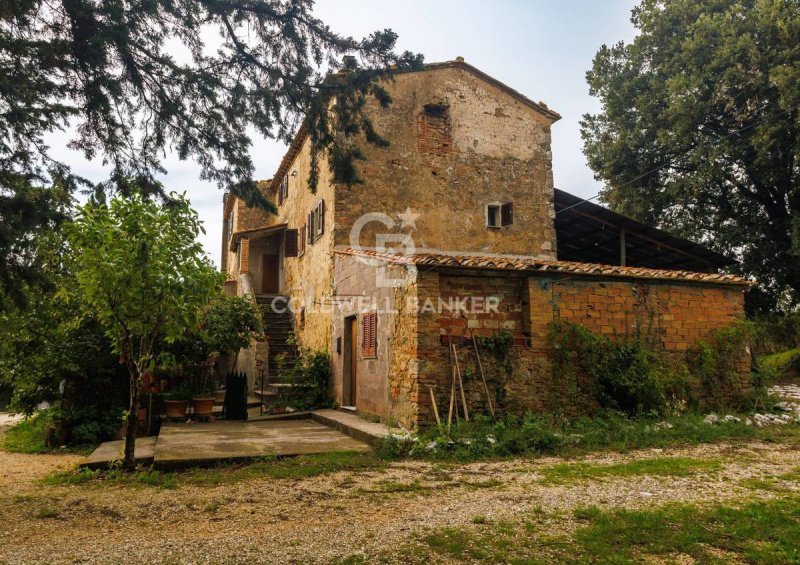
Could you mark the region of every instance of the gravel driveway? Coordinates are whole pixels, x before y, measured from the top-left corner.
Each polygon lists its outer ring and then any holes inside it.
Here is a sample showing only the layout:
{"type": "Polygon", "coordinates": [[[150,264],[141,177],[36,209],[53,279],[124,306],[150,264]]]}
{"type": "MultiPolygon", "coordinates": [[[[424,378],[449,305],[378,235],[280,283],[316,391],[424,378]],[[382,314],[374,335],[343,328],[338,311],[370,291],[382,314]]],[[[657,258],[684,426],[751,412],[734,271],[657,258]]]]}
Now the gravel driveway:
{"type": "Polygon", "coordinates": [[[477,515],[492,520],[521,518],[535,511],[553,518],[553,527],[568,531],[573,527],[570,509],[588,505],[637,508],[676,500],[705,503],[754,495],[739,481],[790,472],[800,466],[800,453],[795,446],[752,444],[740,446],[720,445],[587,457],[580,460],[602,464],[645,458],[672,456],[718,459],[722,464],[721,470],[681,477],[639,476],[575,482],[567,485],[541,484],[541,469],[563,461],[557,458],[451,465],[438,465],[422,462],[397,462],[382,470],[357,473],[339,472],[305,479],[259,479],[212,486],[183,486],[170,490],[151,486],[45,485],[39,480],[53,471],[73,467],[79,458],[71,455],[19,455],[0,452],[0,563],[215,563],[336,562],[349,557],[369,561],[377,556],[390,559],[394,548],[413,546],[415,537],[429,527],[471,524],[477,515]]]}

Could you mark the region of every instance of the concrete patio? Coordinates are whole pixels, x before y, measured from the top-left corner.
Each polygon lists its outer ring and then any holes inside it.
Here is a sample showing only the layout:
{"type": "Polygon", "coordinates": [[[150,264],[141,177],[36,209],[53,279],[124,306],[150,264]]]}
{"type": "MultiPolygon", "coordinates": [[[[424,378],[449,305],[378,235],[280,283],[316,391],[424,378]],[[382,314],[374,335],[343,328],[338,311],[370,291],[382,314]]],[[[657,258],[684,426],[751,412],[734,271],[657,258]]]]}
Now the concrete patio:
{"type": "MultiPolygon", "coordinates": [[[[137,462],[146,465],[152,463],[154,468],[171,468],[206,465],[221,461],[243,460],[269,456],[282,457],[341,451],[366,451],[390,431],[382,424],[365,421],[355,415],[332,410],[316,411],[253,421],[219,421],[204,423],[169,423],[163,425],[158,436],[138,439],[135,453],[137,462]]],[[[101,468],[122,457],[124,441],[114,441],[101,444],[81,465],[90,468],[101,468]]]]}

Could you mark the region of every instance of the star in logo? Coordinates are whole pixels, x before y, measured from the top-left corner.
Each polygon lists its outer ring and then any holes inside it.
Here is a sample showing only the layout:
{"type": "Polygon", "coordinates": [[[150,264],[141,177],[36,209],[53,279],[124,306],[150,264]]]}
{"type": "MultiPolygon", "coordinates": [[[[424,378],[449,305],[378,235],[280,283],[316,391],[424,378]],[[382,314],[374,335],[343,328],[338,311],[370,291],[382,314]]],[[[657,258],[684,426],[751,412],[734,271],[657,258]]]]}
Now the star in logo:
{"type": "Polygon", "coordinates": [[[401,229],[408,227],[412,229],[417,229],[416,221],[422,214],[414,213],[410,207],[407,207],[403,213],[396,214],[401,221],[401,229]]]}

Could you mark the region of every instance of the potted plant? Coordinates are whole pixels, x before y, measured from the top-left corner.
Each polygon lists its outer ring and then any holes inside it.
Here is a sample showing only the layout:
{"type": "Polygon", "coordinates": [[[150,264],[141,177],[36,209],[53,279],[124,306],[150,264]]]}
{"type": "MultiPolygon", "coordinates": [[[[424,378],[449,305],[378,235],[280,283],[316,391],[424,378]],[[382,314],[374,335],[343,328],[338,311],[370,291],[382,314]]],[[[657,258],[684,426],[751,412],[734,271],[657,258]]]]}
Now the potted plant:
{"type": "Polygon", "coordinates": [[[213,419],[213,409],[215,402],[214,394],[216,387],[213,379],[209,378],[209,374],[211,371],[211,366],[203,366],[200,371],[194,383],[192,399],[193,412],[196,419],[200,419],[209,420],[213,419]]]}
{"type": "Polygon", "coordinates": [[[164,396],[164,400],[166,408],[166,415],[168,420],[176,419],[181,421],[185,421],[188,404],[191,394],[184,385],[174,389],[164,396]]]}

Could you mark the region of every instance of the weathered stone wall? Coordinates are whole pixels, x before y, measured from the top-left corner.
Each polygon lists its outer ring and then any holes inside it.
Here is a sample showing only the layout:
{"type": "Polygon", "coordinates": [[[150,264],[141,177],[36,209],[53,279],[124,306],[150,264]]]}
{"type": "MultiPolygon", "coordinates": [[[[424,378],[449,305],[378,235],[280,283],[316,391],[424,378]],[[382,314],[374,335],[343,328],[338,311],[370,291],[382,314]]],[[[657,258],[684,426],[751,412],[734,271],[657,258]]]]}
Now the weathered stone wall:
{"type": "Polygon", "coordinates": [[[359,141],[368,158],[358,164],[364,183],[338,189],[336,219],[340,229],[336,237],[337,244],[349,244],[350,229],[360,216],[369,213],[387,214],[396,225],[388,227],[375,220],[361,231],[360,245],[376,248],[376,233],[399,232],[411,234],[416,248],[501,253],[548,257],[555,258],[555,236],[552,215],[553,186],[550,145],[550,118],[509,96],[498,88],[459,68],[441,68],[399,75],[385,85],[394,100],[388,109],[371,108],[375,127],[391,141],[389,148],[381,149],[359,141]],[[514,203],[514,224],[500,229],[486,228],[486,204],[508,202],[514,203]],[[420,215],[413,227],[398,220],[397,215],[409,208],[420,215]]]}
{"type": "Polygon", "coordinates": [[[339,405],[345,403],[344,396],[346,331],[345,320],[351,316],[357,316],[358,338],[355,357],[356,371],[356,407],[359,412],[408,425],[413,422],[416,399],[416,350],[415,277],[399,265],[386,266],[385,277],[407,280],[404,284],[393,287],[379,285],[379,269],[353,256],[337,254],[335,262],[335,294],[333,317],[333,341],[341,340],[340,351],[334,351],[332,362],[334,375],[333,390],[334,398],[339,405]],[[377,311],[377,354],[372,357],[365,357],[362,350],[363,313],[377,311]]]}
{"type": "Polygon", "coordinates": [[[337,205],[334,199],[334,188],[327,163],[324,158],[320,159],[320,176],[316,193],[311,192],[308,185],[311,162],[310,140],[306,140],[289,168],[289,187],[287,199],[280,205],[277,217],[271,217],[271,224],[287,223],[289,228],[298,229],[307,223],[307,216],[321,199],[325,201],[324,233],[314,244],[307,244],[303,256],[284,259],[283,293],[289,296],[294,306],[295,327],[299,347],[316,351],[330,351],[331,343],[333,278],[334,272],[333,245],[336,228],[334,221],[335,210],[337,205]]]}

